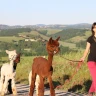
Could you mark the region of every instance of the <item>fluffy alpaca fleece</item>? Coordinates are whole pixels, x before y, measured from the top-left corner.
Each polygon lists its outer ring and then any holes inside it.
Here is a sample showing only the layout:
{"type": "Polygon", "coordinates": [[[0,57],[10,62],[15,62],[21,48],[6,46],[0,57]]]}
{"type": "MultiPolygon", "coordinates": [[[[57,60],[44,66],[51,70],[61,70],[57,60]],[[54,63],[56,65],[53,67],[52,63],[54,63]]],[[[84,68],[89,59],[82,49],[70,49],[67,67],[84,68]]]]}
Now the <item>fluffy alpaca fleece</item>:
{"type": "Polygon", "coordinates": [[[10,59],[10,63],[7,63],[3,64],[2,68],[1,66],[1,75],[0,86],[0,90],[1,96],[4,96],[6,92],[8,86],[8,82],[11,78],[12,80],[12,84],[11,82],[12,86],[12,89],[13,95],[16,95],[17,93],[15,82],[15,78],[16,72],[15,73],[13,68],[14,60],[15,60],[17,55],[16,50],[10,51],[6,50],[6,52],[8,55],[9,61],[10,59]]]}
{"type": "MultiPolygon", "coordinates": [[[[38,96],[38,88],[40,81],[39,74],[38,76],[37,74],[35,83],[36,89],[36,95],[38,96]]],[[[31,81],[32,73],[32,69],[29,73],[29,77],[28,78],[29,82],[29,86],[31,86],[31,81]]],[[[30,93],[30,89],[29,87],[29,91],[30,93]]],[[[42,57],[45,58],[45,56],[42,57]]]]}

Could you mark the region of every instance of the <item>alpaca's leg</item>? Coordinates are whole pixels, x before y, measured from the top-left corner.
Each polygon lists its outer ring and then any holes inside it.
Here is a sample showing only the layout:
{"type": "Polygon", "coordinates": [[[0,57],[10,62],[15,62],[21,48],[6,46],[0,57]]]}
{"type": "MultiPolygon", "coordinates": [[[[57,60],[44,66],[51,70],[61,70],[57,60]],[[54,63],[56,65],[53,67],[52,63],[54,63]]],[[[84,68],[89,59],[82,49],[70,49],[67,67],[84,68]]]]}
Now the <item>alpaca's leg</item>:
{"type": "Polygon", "coordinates": [[[6,75],[3,87],[1,94],[3,96],[4,96],[4,95],[6,92],[8,85],[8,81],[9,79],[6,75]]]}
{"type": "Polygon", "coordinates": [[[55,96],[55,92],[53,82],[52,84],[52,79],[51,74],[48,78],[50,87],[50,90],[51,96],[55,96]]]}
{"type": "Polygon", "coordinates": [[[39,76],[40,80],[38,91],[38,96],[44,96],[44,79],[43,78],[39,76]]]}
{"type": "Polygon", "coordinates": [[[32,80],[30,88],[29,96],[33,96],[35,84],[36,76],[36,74],[32,72],[31,82],[32,80]]]}
{"type": "Polygon", "coordinates": [[[11,83],[12,85],[12,79],[11,79],[7,82],[9,82],[8,85],[8,91],[11,95],[12,93],[12,88],[11,83]]]}
{"type": "MultiPolygon", "coordinates": [[[[39,75],[36,75],[35,85],[36,89],[36,96],[38,96],[38,88],[40,81],[39,75]]],[[[28,79],[29,81],[29,86],[31,86],[31,81],[32,75],[32,71],[30,71],[28,79]]],[[[29,90],[30,92],[30,87],[29,90]]]]}
{"type": "Polygon", "coordinates": [[[2,92],[4,84],[4,75],[1,74],[0,86],[0,94],[2,92]]]}
{"type": "Polygon", "coordinates": [[[38,92],[39,88],[38,90],[40,81],[39,74],[38,76],[37,74],[35,83],[36,89],[36,96],[38,96],[38,92]]]}
{"type": "Polygon", "coordinates": [[[11,84],[12,86],[12,91],[13,95],[17,95],[17,91],[15,83],[15,78],[12,78],[11,84]]]}
{"type": "Polygon", "coordinates": [[[30,71],[28,79],[29,81],[29,87],[31,85],[31,81],[32,75],[32,71],[30,71]]]}
{"type": "Polygon", "coordinates": [[[32,69],[29,74],[28,81],[29,79],[29,93],[30,91],[31,82],[32,80],[31,81],[32,75],[32,69]]]}

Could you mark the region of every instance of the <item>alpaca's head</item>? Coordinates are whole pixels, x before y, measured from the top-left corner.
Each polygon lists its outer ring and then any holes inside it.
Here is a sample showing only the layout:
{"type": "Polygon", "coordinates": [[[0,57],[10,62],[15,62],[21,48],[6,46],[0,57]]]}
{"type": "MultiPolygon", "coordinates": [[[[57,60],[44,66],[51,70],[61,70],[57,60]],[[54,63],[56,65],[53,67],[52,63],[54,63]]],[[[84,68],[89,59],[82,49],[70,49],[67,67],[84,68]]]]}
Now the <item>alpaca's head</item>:
{"type": "Polygon", "coordinates": [[[17,55],[16,50],[10,51],[6,50],[6,52],[8,55],[9,60],[12,61],[13,60],[14,61],[16,59],[17,55]]]}
{"type": "Polygon", "coordinates": [[[52,36],[47,43],[46,47],[49,54],[55,54],[59,52],[60,50],[58,39],[59,41],[60,37],[59,37],[55,40],[52,39],[52,36]]]}

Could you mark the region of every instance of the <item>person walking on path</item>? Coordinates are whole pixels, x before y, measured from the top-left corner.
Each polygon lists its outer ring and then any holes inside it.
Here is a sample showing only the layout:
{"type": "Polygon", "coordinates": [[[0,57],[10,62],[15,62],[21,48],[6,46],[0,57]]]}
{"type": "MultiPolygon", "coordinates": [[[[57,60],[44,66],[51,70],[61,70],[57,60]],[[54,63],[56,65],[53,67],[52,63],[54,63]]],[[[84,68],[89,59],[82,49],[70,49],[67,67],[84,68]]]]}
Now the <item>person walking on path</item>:
{"type": "Polygon", "coordinates": [[[92,35],[87,40],[86,48],[84,52],[84,54],[83,57],[79,60],[84,61],[87,55],[88,54],[87,63],[88,63],[88,67],[92,78],[92,83],[88,93],[89,94],[89,96],[93,96],[92,94],[94,93],[96,93],[96,22],[95,22],[92,24],[91,31],[92,32],[92,35]],[[89,54],[88,53],[89,53],[89,54]]]}

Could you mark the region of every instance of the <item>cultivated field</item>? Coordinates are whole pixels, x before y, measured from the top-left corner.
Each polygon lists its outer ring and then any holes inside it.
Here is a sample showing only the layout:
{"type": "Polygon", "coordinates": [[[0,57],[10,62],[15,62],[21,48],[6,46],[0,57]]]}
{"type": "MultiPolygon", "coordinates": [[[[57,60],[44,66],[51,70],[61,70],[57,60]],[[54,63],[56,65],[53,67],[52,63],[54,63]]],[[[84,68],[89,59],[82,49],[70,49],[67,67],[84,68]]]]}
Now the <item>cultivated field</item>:
{"type": "Polygon", "coordinates": [[[20,37],[10,36],[5,36],[3,37],[4,36],[0,37],[0,41],[7,42],[12,42],[12,40],[19,41],[19,40],[23,40],[24,39],[20,37]]]}

